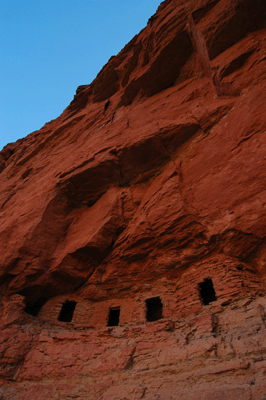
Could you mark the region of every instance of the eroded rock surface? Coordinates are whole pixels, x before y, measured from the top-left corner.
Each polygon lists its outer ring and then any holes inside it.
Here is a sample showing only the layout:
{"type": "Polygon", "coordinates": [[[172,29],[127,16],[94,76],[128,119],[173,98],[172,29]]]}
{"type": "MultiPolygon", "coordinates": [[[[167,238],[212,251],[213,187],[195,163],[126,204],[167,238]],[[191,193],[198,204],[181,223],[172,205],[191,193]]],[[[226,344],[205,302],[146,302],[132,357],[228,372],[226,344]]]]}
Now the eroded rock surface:
{"type": "Polygon", "coordinates": [[[265,143],[266,121],[266,6],[264,0],[165,0],[145,28],[116,56],[111,58],[91,84],[79,86],[72,102],[62,115],[27,137],[5,147],[0,153],[0,195],[1,241],[0,288],[1,292],[0,393],[2,399],[136,399],[229,399],[266,400],[266,299],[265,295],[266,231],[266,150],[265,143]]]}

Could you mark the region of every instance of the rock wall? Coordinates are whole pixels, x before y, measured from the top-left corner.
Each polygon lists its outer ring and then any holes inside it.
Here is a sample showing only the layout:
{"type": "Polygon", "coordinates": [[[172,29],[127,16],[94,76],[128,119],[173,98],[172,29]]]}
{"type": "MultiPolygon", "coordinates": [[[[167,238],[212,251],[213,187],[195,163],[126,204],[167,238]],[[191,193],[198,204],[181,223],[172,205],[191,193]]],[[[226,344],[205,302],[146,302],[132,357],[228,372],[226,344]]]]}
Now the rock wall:
{"type": "Polygon", "coordinates": [[[133,399],[261,400],[266,400],[266,298],[265,294],[266,158],[265,138],[266,126],[266,6],[264,0],[165,0],[145,28],[116,56],[111,58],[91,84],[79,86],[73,100],[61,116],[25,138],[6,146],[0,153],[0,239],[0,324],[0,395],[3,400],[59,399],[133,399]]]}

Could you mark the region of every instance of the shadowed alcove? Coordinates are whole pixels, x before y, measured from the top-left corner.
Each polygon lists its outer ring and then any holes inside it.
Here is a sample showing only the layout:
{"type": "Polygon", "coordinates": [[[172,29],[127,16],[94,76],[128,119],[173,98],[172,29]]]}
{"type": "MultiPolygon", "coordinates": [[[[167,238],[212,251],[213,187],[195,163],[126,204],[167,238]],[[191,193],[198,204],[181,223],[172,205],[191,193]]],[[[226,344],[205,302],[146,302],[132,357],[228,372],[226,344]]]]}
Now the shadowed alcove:
{"type": "Polygon", "coordinates": [[[46,297],[41,297],[32,304],[27,304],[26,302],[25,312],[28,313],[28,314],[36,317],[43,306],[48,300],[48,298],[46,297]]]}

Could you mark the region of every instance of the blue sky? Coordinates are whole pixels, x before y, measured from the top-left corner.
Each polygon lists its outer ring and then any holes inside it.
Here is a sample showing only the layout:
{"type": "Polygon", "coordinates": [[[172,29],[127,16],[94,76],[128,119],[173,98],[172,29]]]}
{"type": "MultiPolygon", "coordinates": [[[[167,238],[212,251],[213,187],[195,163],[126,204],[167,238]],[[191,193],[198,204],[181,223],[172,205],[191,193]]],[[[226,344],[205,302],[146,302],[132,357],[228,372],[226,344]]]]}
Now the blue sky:
{"type": "Polygon", "coordinates": [[[13,142],[40,128],[47,122],[59,116],[72,100],[76,90],[77,86],[90,83],[110,57],[117,54],[139,31],[145,27],[149,18],[156,12],[161,0],[141,0],[137,1],[127,0],[45,0],[41,1],[31,0],[7,0],[1,5],[0,14],[0,47],[1,51],[0,72],[1,89],[0,94],[0,151],[8,142],[13,142]]]}

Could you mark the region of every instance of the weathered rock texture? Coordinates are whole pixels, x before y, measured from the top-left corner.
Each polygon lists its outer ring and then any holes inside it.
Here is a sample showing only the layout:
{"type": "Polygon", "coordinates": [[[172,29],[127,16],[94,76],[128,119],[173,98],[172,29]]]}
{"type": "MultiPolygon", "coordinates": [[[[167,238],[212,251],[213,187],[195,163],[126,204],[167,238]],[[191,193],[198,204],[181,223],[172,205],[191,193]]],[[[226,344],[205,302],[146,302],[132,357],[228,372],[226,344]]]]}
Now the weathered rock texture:
{"type": "Polygon", "coordinates": [[[41,130],[5,147],[0,154],[1,259],[0,280],[1,299],[0,316],[0,394],[2,400],[63,399],[119,400],[124,399],[266,400],[266,304],[265,289],[266,267],[266,6],[265,0],[165,0],[146,26],[116,57],[112,57],[91,84],[80,86],[72,102],[59,118],[46,124],[41,130]],[[151,310],[153,321],[149,321],[149,307],[157,302],[158,310],[151,310]]]}

